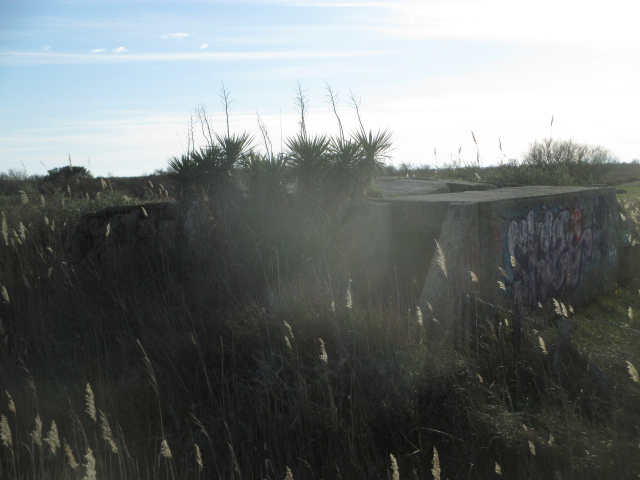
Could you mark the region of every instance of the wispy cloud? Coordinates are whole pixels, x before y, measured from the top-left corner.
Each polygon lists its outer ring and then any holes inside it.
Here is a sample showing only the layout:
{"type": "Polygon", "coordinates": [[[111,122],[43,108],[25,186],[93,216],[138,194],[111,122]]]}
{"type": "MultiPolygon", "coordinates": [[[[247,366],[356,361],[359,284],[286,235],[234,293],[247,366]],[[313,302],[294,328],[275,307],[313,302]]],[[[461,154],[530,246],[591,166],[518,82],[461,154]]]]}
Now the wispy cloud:
{"type": "Polygon", "coordinates": [[[51,47],[50,49],[50,46],[46,45],[48,46],[42,46],[42,50],[45,51],[50,51],[51,47]]]}
{"type": "Polygon", "coordinates": [[[204,43],[198,48],[203,49],[209,48],[208,47],[209,45],[208,44],[204,44],[204,43]]]}
{"type": "Polygon", "coordinates": [[[106,51],[106,49],[102,48],[98,48],[100,49],[94,49],[89,52],[91,53],[101,53],[106,51]]]}
{"type": "Polygon", "coordinates": [[[400,38],[455,38],[471,40],[534,42],[565,42],[570,43],[587,42],[602,47],[632,43],[637,47],[640,36],[638,29],[633,26],[634,19],[632,15],[619,15],[624,9],[622,0],[611,0],[608,9],[595,8],[587,4],[579,9],[571,2],[558,2],[554,0],[540,0],[534,3],[523,4],[505,0],[490,0],[479,2],[472,0],[435,0],[428,2],[421,0],[409,0],[384,4],[391,14],[388,19],[392,26],[380,29],[400,38]]]}
{"type": "Polygon", "coordinates": [[[178,41],[190,36],[192,35],[188,33],[171,33],[160,37],[164,39],[178,40],[178,41]]]}
{"type": "Polygon", "coordinates": [[[87,64],[129,62],[156,62],[179,61],[224,61],[279,60],[359,57],[387,55],[393,52],[387,50],[367,51],[268,51],[246,52],[194,52],[139,54],[118,55],[128,50],[123,47],[112,50],[113,54],[98,55],[67,53],[28,52],[0,52],[0,64],[87,64]]]}

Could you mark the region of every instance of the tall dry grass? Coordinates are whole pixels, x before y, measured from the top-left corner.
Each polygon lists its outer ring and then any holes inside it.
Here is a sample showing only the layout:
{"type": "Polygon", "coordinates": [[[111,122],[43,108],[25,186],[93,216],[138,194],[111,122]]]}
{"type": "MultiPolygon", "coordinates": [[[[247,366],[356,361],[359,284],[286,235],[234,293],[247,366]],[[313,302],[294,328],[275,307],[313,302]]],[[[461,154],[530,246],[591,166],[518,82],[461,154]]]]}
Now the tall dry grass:
{"type": "Polygon", "coordinates": [[[0,405],[0,476],[4,478],[389,478],[493,478],[631,478],[640,467],[638,358],[627,355],[634,345],[613,345],[618,353],[607,357],[609,386],[597,383],[577,343],[564,351],[558,371],[553,371],[554,345],[559,315],[549,311],[542,324],[528,328],[524,348],[514,349],[512,319],[476,313],[477,337],[472,343],[437,330],[446,325],[422,318],[429,313],[393,297],[378,298],[350,280],[341,263],[331,261],[331,235],[324,236],[316,218],[292,207],[282,219],[274,213],[272,225],[253,223],[252,211],[241,214],[246,223],[214,223],[205,215],[193,216],[198,237],[188,249],[165,246],[159,249],[160,262],[140,265],[142,282],[125,282],[112,278],[90,263],[73,263],[64,247],[78,218],[69,195],[40,200],[24,203],[21,196],[11,200],[19,209],[5,209],[6,226],[1,245],[0,282],[3,286],[0,390],[6,393],[0,405]],[[278,242],[273,225],[290,233],[288,249],[278,242]]]}

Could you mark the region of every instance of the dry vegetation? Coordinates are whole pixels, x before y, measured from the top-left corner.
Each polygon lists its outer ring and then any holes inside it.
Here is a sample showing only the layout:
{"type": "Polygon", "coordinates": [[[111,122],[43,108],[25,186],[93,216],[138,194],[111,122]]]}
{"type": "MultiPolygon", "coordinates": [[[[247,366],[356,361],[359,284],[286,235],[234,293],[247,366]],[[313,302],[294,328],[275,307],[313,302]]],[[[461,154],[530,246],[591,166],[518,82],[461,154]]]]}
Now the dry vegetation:
{"type": "MultiPolygon", "coordinates": [[[[15,179],[18,188],[1,196],[2,234],[0,241],[0,392],[0,477],[9,479],[106,478],[371,479],[491,478],[540,479],[635,478],[640,470],[640,338],[638,278],[573,313],[573,308],[552,307],[528,324],[524,348],[514,348],[512,320],[506,311],[487,318],[479,311],[477,336],[471,341],[457,338],[401,294],[379,295],[351,282],[332,238],[351,202],[359,201],[364,186],[359,179],[337,205],[335,185],[351,175],[349,159],[333,156],[334,164],[346,168],[323,182],[312,178],[294,194],[257,188],[282,169],[275,155],[246,155],[241,174],[225,187],[223,198],[206,183],[195,194],[174,170],[171,184],[154,177],[141,182],[137,193],[145,202],[166,201],[167,189],[184,198],[177,234],[138,262],[136,279],[108,275],[92,260],[73,261],[68,248],[81,214],[111,205],[141,202],[132,191],[123,192],[114,179],[71,178],[49,188],[42,179],[15,179]],[[554,363],[558,321],[565,316],[577,324],[573,339],[554,363]]],[[[220,166],[228,145],[221,137],[218,146],[175,160],[190,175],[207,161],[220,166]]],[[[626,204],[628,219],[638,219],[638,203],[626,204]]],[[[344,141],[333,148],[359,153],[344,141]]],[[[445,270],[447,252],[440,250],[439,262],[445,270]]]]}

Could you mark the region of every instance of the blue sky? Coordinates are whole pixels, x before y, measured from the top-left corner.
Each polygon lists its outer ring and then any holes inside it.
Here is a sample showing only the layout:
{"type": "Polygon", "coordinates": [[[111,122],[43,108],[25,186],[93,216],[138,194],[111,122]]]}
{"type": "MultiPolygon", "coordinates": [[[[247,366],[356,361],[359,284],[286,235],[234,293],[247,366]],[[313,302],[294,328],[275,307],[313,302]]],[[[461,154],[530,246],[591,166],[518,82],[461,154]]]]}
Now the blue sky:
{"type": "Polygon", "coordinates": [[[497,0],[318,1],[314,0],[194,1],[60,1],[0,0],[0,171],[27,169],[29,175],[67,164],[69,154],[74,165],[89,166],[95,175],[136,175],[164,168],[169,157],[184,152],[190,115],[203,103],[210,113],[216,130],[224,129],[219,94],[223,82],[232,100],[231,126],[234,131],[249,131],[258,137],[257,113],[265,124],[277,151],[282,138],[296,133],[295,91],[299,82],[309,98],[308,128],[311,132],[337,134],[337,124],[326,102],[326,83],[338,94],[338,111],[348,131],[357,125],[348,103],[350,90],[361,99],[362,120],[369,129],[387,128],[394,132],[393,163],[444,165],[460,150],[463,162],[476,160],[475,134],[483,165],[499,163],[501,158],[519,158],[531,142],[549,135],[607,147],[623,162],[640,157],[640,36],[629,1],[613,0],[606,2],[547,0],[520,2],[497,0]]]}

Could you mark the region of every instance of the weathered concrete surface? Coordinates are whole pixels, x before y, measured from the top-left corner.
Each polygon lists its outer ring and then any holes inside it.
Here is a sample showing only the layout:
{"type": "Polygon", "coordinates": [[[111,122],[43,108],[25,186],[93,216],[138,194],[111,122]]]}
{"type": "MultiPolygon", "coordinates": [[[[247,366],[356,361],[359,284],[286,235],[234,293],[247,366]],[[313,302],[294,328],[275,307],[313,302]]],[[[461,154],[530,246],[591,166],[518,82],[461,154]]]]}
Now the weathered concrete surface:
{"type": "Polygon", "coordinates": [[[406,177],[379,177],[373,184],[381,189],[383,199],[398,197],[444,193],[458,192],[476,190],[482,191],[496,188],[495,186],[487,183],[469,182],[455,180],[433,179],[422,179],[406,177]]]}
{"type": "Polygon", "coordinates": [[[177,205],[173,203],[152,203],[144,205],[112,207],[93,213],[84,215],[79,226],[67,243],[67,249],[77,262],[88,257],[99,264],[106,273],[124,278],[134,276],[140,263],[151,261],[151,256],[159,252],[158,246],[162,242],[173,242],[176,236],[177,226],[177,205]]]}
{"type": "Polygon", "coordinates": [[[386,283],[389,275],[389,255],[392,250],[392,227],[393,209],[392,205],[383,203],[363,203],[354,213],[341,229],[336,239],[343,257],[344,261],[348,268],[350,277],[359,285],[370,285],[379,286],[386,283]]]}
{"type": "Polygon", "coordinates": [[[420,302],[423,311],[428,311],[427,302],[433,307],[436,318],[448,321],[461,317],[461,295],[476,291],[482,300],[501,305],[518,305],[527,313],[545,306],[555,297],[573,305],[579,304],[589,297],[611,290],[618,280],[617,239],[618,206],[614,188],[544,187],[519,187],[480,192],[465,192],[453,195],[434,195],[421,198],[397,199],[400,211],[410,211],[416,201],[446,211],[438,241],[444,253],[448,274],[442,271],[434,254],[425,280],[420,302]],[[478,280],[477,285],[472,280],[470,271],[474,272],[478,280]],[[499,288],[498,280],[504,283],[506,289],[499,288]],[[499,268],[507,272],[504,277],[499,268]]]}

